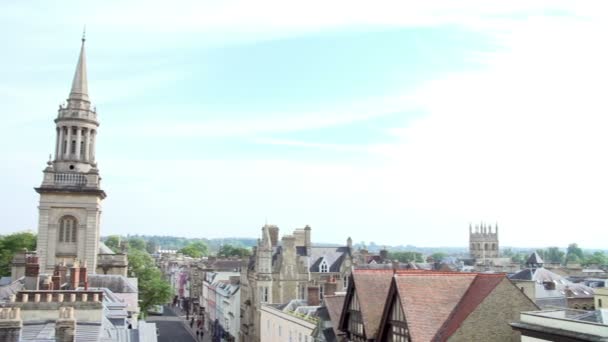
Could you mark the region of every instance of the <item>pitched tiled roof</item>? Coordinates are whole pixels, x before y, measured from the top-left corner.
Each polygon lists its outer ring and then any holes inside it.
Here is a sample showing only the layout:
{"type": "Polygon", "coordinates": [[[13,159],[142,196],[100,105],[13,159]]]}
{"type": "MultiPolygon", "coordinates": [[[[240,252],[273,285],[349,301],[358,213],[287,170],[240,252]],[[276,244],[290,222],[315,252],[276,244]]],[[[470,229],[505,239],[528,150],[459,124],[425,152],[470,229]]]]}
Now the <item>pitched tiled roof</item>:
{"type": "Polygon", "coordinates": [[[339,335],[339,323],[340,319],[343,309],[345,297],[344,293],[339,295],[327,296],[324,297],[324,305],[326,306],[329,316],[335,335],[339,335]]]}
{"type": "Polygon", "coordinates": [[[442,340],[447,338],[453,334],[460,326],[464,321],[475,309],[494,289],[502,281],[509,281],[504,274],[477,274],[477,275],[460,301],[435,337],[440,340],[442,340]]]}
{"type": "Polygon", "coordinates": [[[394,274],[392,270],[374,269],[354,269],[352,275],[356,294],[360,304],[365,333],[368,339],[374,338],[378,331],[383,312],[384,306],[389,290],[392,278],[394,274]]]}
{"type": "Polygon", "coordinates": [[[443,272],[415,271],[401,271],[396,274],[395,279],[396,287],[407,322],[409,328],[410,336],[413,341],[431,341],[454,310],[473,282],[477,274],[469,273],[443,272]]]}

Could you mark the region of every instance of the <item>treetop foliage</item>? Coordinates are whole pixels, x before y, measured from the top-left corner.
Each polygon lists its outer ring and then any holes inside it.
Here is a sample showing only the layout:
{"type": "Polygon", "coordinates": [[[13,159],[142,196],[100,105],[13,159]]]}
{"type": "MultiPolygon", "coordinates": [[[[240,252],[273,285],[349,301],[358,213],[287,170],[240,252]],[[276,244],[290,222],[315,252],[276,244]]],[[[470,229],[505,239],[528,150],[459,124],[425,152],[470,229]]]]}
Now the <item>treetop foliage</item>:
{"type": "Polygon", "coordinates": [[[37,239],[36,235],[30,232],[19,232],[7,235],[0,236],[0,276],[10,276],[11,272],[11,268],[10,267],[13,256],[17,252],[23,251],[23,249],[27,249],[29,251],[35,251],[37,239]]]}

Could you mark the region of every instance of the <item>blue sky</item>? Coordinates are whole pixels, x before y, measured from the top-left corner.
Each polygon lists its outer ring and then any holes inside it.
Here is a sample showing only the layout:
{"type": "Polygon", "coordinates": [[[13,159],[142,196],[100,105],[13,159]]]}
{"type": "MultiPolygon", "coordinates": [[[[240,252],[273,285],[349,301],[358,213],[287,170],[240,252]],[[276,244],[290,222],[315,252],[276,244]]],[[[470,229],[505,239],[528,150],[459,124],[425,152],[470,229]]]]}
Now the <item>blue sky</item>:
{"type": "Polygon", "coordinates": [[[0,102],[4,131],[0,138],[1,233],[36,228],[38,195],[31,189],[41,182],[43,168],[54,143],[53,121],[58,104],[67,97],[78,53],[82,26],[87,24],[87,49],[90,95],[101,117],[97,157],[108,197],[104,202],[102,233],[169,234],[196,237],[257,236],[265,221],[277,224],[285,233],[308,224],[313,227],[313,241],[340,242],[351,236],[356,241],[433,246],[466,246],[469,222],[499,222],[502,244],[522,246],[566,245],[574,241],[585,247],[602,247],[608,236],[608,220],[603,214],[608,187],[604,147],[607,143],[605,89],[607,48],[600,43],[607,28],[603,2],[513,2],[471,1],[416,4],[388,1],[380,5],[356,1],[310,2],[182,1],[173,4],[151,1],[62,2],[61,6],[41,1],[4,3],[0,5],[0,36],[4,45],[0,60],[0,102]],[[571,234],[584,227],[585,234],[571,234]]]}

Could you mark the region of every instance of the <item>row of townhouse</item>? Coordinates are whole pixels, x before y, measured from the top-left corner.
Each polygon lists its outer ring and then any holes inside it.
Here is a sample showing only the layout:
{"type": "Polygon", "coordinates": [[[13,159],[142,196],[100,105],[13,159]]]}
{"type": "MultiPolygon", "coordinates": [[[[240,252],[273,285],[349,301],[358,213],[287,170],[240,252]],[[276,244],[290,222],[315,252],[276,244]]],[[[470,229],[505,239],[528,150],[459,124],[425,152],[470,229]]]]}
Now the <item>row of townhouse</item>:
{"type": "Polygon", "coordinates": [[[214,341],[235,341],[238,334],[240,323],[240,274],[237,272],[210,272],[205,272],[202,289],[203,289],[202,297],[200,301],[201,311],[205,315],[204,323],[207,330],[211,332],[214,341]]]}

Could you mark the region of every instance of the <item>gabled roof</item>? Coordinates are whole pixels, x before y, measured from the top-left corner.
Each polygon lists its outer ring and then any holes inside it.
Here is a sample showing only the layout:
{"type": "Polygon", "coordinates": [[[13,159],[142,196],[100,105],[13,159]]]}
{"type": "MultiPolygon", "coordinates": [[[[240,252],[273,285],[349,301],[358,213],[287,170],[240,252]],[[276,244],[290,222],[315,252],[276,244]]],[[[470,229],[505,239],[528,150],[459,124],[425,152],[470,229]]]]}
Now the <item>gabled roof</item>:
{"type": "Polygon", "coordinates": [[[346,295],[342,294],[340,295],[324,296],[323,301],[329,315],[330,320],[334,331],[334,334],[337,335],[340,333],[339,328],[340,317],[341,317],[344,305],[345,297],[346,295]]]}
{"type": "Polygon", "coordinates": [[[462,323],[493,290],[502,281],[509,281],[504,274],[478,274],[475,278],[473,282],[469,287],[467,291],[437,334],[435,338],[449,337],[459,328],[462,323]]]}
{"type": "MultiPolygon", "coordinates": [[[[495,288],[502,281],[508,281],[505,274],[486,274],[430,271],[399,271],[395,274],[390,293],[391,297],[386,300],[387,307],[397,295],[406,319],[409,330],[410,338],[415,341],[425,341],[446,340],[459,328],[462,323],[495,288]]],[[[386,322],[389,313],[386,308],[381,322],[386,322]]],[[[385,323],[380,328],[384,329],[385,323]]]]}
{"type": "Polygon", "coordinates": [[[405,271],[395,275],[395,285],[408,326],[411,339],[415,341],[430,341],[435,336],[462,298],[475,278],[475,274],[466,273],[415,271],[405,271]]]}
{"type": "Polygon", "coordinates": [[[393,275],[393,270],[375,269],[354,269],[352,273],[351,284],[348,289],[345,299],[339,326],[341,330],[346,330],[347,324],[345,320],[345,314],[348,310],[348,306],[353,296],[356,295],[360,305],[365,334],[368,339],[374,338],[378,331],[383,312],[384,307],[391,283],[393,275]]]}

